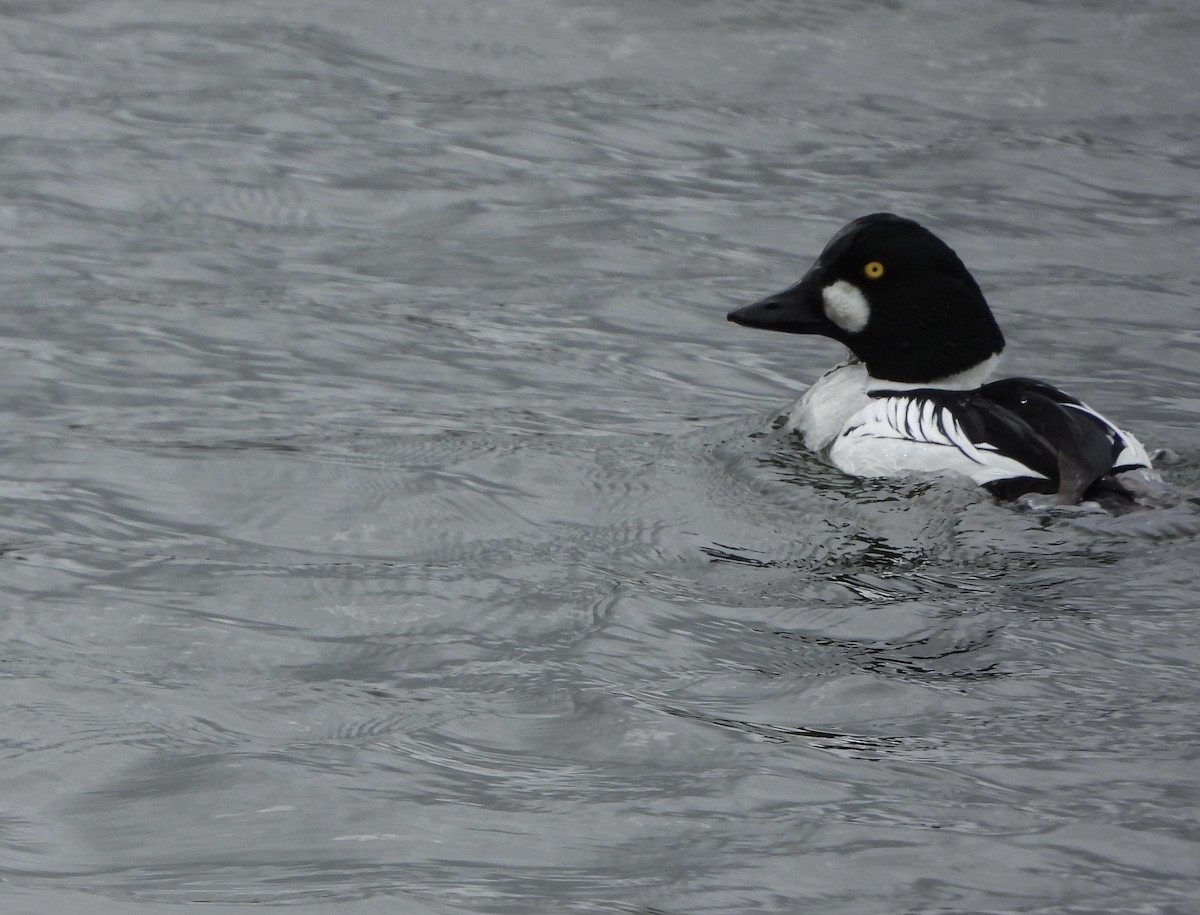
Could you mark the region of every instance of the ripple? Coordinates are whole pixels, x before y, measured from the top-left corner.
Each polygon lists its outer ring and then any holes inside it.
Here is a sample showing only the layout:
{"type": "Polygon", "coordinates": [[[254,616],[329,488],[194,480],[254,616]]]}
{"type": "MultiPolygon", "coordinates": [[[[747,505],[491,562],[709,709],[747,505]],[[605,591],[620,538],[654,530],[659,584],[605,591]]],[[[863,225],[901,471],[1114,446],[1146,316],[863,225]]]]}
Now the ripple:
{"type": "Polygon", "coordinates": [[[1175,486],[1197,488],[1195,276],[1182,252],[1195,246],[1195,11],[1179,0],[1130,17],[1088,0],[993,11],[858,2],[607,5],[518,0],[501,8],[463,2],[229,7],[7,3],[3,7],[0,192],[5,307],[0,314],[0,462],[5,815],[0,824],[6,885],[40,911],[274,904],[305,911],[522,912],[1184,911],[1195,894],[1195,530],[1165,515],[1098,526],[1016,512],[950,480],[861,481],[839,475],[770,429],[774,413],[837,355],[827,341],[734,332],[724,312],[799,272],[835,226],[865,209],[892,208],[941,226],[978,273],[1010,338],[1009,369],[1058,382],[1182,459],[1164,470],[1175,486]]]}

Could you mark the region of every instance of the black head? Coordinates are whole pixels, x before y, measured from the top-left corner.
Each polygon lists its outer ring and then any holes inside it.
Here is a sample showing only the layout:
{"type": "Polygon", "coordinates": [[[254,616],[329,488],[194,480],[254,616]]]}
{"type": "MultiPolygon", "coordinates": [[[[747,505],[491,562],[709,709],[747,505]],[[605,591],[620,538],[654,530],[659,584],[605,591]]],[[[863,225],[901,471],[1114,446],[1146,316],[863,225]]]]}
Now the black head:
{"type": "Polygon", "coordinates": [[[827,336],[844,344],[865,364],[871,376],[882,380],[921,384],[952,376],[980,365],[1003,349],[1005,341],[977,284],[951,247],[914,221],[884,212],[853,220],[832,238],[808,272],[793,286],[729,314],[729,320],[750,327],[827,336]]]}

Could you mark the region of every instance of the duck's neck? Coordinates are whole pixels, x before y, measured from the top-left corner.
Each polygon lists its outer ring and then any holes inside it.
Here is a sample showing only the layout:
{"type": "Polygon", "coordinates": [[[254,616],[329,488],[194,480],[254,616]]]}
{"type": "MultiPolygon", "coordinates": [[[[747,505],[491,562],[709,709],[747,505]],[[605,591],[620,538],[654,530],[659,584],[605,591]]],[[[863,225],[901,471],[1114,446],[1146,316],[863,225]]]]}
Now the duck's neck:
{"type": "Polygon", "coordinates": [[[999,362],[999,354],[995,354],[966,370],[926,382],[909,383],[886,380],[867,375],[865,390],[869,393],[887,391],[902,391],[933,389],[970,391],[980,387],[999,362]]]}

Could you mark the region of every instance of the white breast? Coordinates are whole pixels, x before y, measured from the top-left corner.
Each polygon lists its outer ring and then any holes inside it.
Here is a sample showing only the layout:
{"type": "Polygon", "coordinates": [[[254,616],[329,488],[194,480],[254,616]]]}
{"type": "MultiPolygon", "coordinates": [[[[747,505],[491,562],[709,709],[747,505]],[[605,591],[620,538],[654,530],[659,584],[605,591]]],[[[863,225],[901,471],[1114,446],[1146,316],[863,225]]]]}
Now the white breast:
{"type": "Polygon", "coordinates": [[[819,378],[792,407],[783,431],[796,431],[800,433],[807,448],[815,452],[822,452],[832,443],[852,417],[872,401],[865,392],[868,376],[865,366],[854,360],[837,365],[819,378]]]}

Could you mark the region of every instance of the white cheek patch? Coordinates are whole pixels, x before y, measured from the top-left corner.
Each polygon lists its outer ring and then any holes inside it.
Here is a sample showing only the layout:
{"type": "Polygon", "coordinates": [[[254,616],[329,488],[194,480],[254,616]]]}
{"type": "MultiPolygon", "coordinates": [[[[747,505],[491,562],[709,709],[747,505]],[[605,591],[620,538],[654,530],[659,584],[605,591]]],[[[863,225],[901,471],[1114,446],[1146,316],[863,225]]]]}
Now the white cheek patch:
{"type": "Polygon", "coordinates": [[[866,327],[869,317],[869,305],[861,291],[854,285],[844,280],[839,280],[821,290],[825,315],[834,323],[847,332],[856,333],[866,327]]]}

